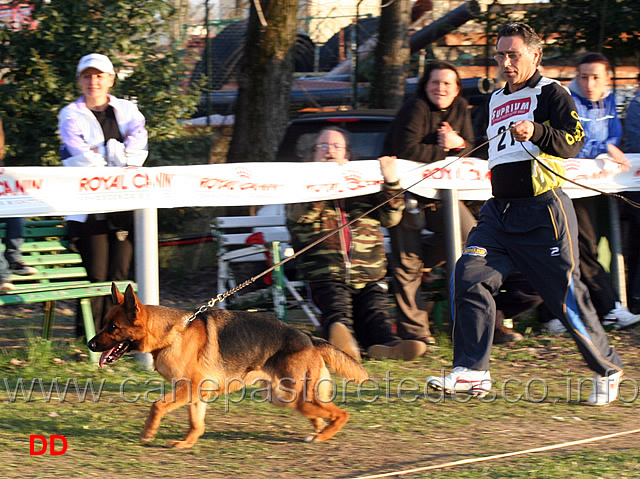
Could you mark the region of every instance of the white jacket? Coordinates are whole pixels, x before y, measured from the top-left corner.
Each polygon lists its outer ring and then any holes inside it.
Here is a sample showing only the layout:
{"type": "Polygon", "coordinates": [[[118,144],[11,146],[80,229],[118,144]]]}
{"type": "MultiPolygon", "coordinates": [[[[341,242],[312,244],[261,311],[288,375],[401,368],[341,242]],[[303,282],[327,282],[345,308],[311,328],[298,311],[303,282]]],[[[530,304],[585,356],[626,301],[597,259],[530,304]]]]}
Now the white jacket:
{"type": "MultiPolygon", "coordinates": [[[[115,117],[125,143],[112,139],[105,145],[105,140],[101,126],[95,116],[86,105],[84,96],[63,108],[58,115],[58,129],[62,142],[60,152],[63,166],[142,166],[148,155],[148,134],[145,128],[145,118],[133,102],[108,95],[110,104],[114,109],[115,117]]],[[[66,218],[75,221],[85,222],[88,215],[76,215],[66,218]]]]}

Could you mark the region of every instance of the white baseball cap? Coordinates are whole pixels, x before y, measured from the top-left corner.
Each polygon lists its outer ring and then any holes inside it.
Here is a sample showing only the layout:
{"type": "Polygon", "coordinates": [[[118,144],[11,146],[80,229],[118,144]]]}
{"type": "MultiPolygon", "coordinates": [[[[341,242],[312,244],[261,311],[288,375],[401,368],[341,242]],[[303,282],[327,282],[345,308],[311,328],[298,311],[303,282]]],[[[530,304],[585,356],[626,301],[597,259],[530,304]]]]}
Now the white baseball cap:
{"type": "Polygon", "coordinates": [[[83,56],[80,60],[77,67],[77,74],[79,74],[83,71],[89,68],[94,68],[102,72],[111,74],[112,75],[116,75],[112,64],[108,57],[102,54],[93,53],[83,56]]]}

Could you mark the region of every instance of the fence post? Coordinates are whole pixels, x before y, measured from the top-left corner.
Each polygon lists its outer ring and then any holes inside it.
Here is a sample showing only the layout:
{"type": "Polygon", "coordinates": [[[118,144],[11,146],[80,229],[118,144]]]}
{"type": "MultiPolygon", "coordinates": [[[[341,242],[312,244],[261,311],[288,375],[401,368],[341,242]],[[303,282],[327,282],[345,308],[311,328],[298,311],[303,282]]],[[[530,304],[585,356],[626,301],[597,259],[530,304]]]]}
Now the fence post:
{"type": "MultiPolygon", "coordinates": [[[[134,249],[136,280],[139,291],[138,295],[143,304],[159,305],[159,280],[158,257],[158,235],[157,208],[144,209],[134,210],[134,249]]],[[[150,353],[140,354],[137,355],[139,361],[148,369],[153,369],[153,359],[150,353]]]]}

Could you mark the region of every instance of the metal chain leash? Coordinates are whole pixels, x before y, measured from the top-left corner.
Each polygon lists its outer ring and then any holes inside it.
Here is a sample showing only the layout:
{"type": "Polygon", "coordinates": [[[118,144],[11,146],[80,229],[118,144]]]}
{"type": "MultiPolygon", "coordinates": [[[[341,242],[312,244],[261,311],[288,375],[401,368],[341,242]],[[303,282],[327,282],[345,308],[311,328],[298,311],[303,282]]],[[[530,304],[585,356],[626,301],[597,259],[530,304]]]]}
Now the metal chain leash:
{"type": "Polygon", "coordinates": [[[282,262],[257,276],[251,278],[247,280],[228,291],[222,294],[218,294],[218,295],[210,299],[206,304],[199,307],[190,317],[186,318],[183,325],[185,327],[190,323],[197,318],[198,315],[215,306],[218,302],[222,302],[228,297],[234,294],[238,291],[248,286],[254,282],[262,276],[266,274],[279,265],[285,262],[282,262]]]}

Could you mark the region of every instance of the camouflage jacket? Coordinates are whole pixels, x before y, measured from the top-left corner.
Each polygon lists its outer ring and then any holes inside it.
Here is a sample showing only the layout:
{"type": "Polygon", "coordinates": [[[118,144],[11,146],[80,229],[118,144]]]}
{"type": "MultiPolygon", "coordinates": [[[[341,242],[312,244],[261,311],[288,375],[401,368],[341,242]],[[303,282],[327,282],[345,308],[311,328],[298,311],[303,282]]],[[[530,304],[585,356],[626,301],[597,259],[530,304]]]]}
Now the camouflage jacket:
{"type": "MultiPolygon", "coordinates": [[[[386,272],[386,258],[381,227],[394,227],[401,221],[404,204],[403,194],[318,244],[297,258],[298,269],[305,281],[338,281],[345,282],[356,288],[363,288],[367,283],[382,279],[386,272]]],[[[333,231],[389,198],[402,189],[399,184],[385,184],[380,193],[338,200],[333,200],[287,205],[287,225],[292,237],[292,243],[295,251],[299,251],[305,246],[333,231]]]]}

